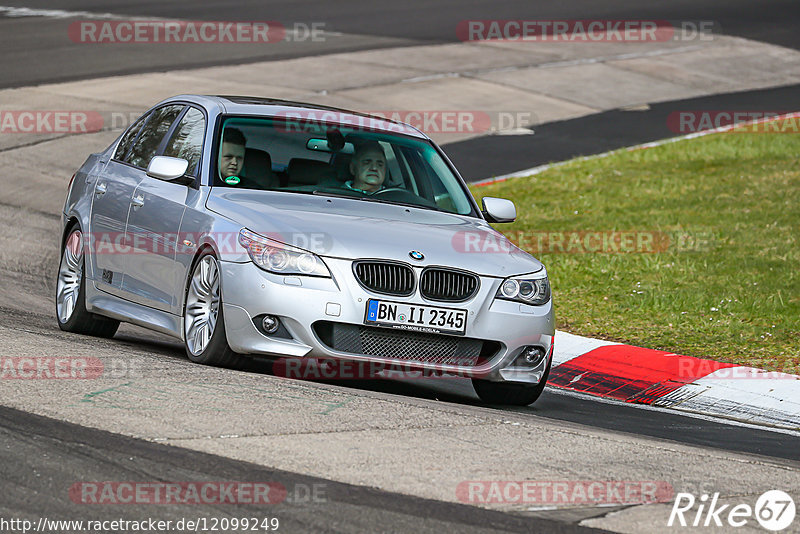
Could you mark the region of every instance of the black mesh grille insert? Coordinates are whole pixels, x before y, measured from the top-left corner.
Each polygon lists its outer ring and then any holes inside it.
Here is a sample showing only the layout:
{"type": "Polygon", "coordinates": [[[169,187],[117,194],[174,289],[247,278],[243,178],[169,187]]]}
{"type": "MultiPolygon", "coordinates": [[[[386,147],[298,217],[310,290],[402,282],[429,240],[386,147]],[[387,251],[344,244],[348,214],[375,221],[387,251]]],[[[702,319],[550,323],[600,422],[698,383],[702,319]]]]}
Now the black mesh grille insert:
{"type": "Polygon", "coordinates": [[[441,301],[464,301],[474,296],[478,289],[479,285],[479,280],[477,276],[471,273],[460,271],[450,270],[438,268],[428,268],[423,271],[420,281],[420,292],[426,299],[441,301]]]}
{"type": "Polygon", "coordinates": [[[406,296],[413,293],[415,280],[413,271],[409,266],[399,263],[371,261],[360,261],[354,263],[353,268],[356,278],[362,286],[377,293],[392,295],[406,296]]]}
{"type": "Polygon", "coordinates": [[[397,360],[422,362],[426,363],[472,367],[487,360],[496,353],[500,346],[498,342],[437,334],[420,333],[401,330],[321,321],[315,324],[314,328],[323,343],[333,350],[348,353],[397,360]]]}

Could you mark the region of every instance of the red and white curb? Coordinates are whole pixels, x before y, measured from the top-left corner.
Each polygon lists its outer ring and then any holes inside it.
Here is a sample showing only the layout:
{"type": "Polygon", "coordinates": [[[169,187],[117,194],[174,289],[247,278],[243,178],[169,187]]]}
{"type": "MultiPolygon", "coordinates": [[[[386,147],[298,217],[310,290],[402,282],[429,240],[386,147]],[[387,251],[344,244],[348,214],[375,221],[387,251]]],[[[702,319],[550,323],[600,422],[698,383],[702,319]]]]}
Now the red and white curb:
{"type": "MultiPolygon", "coordinates": [[[[700,416],[721,417],[749,425],[766,426],[800,432],[800,376],[708,360],[578,336],[559,331],[556,336],[555,350],[548,385],[570,391],[657,408],[671,408],[700,416]]],[[[471,185],[480,187],[516,178],[529,177],[572,162],[603,158],[619,152],[640,150],[728,131],[738,127],[800,117],[800,111],[734,124],[565,161],[547,164],[475,182],[471,185]]]]}
{"type": "Polygon", "coordinates": [[[626,402],[680,410],[692,413],[725,418],[752,424],[800,431],[800,376],[778,372],[770,372],[749,367],[680,355],[668,352],[593,339],[557,331],[552,366],[548,385],[568,390],[626,402]]]}

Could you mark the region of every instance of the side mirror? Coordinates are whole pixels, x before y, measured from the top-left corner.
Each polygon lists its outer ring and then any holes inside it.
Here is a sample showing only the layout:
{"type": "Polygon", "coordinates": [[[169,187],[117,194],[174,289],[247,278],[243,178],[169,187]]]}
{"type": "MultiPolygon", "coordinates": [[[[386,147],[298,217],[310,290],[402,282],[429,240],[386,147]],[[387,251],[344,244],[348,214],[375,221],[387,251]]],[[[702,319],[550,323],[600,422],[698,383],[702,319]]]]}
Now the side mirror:
{"type": "Polygon", "coordinates": [[[500,223],[510,223],[515,221],[516,217],[516,209],[514,203],[510,200],[492,197],[483,197],[482,200],[483,213],[489,222],[500,223]]]}
{"type": "Polygon", "coordinates": [[[189,162],[183,159],[164,156],[155,156],[150,162],[146,173],[149,176],[160,180],[169,181],[176,181],[183,178],[188,169],[189,162]]]}

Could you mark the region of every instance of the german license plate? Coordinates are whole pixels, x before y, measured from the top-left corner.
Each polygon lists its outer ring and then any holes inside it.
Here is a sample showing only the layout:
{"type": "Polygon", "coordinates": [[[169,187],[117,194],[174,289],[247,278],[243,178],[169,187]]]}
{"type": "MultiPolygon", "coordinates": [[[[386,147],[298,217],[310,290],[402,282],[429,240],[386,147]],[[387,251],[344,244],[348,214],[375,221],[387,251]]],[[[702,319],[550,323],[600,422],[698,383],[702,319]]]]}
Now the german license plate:
{"type": "Polygon", "coordinates": [[[467,310],[437,307],[369,299],[367,304],[365,324],[390,327],[405,330],[432,333],[443,333],[463,335],[466,330],[467,310]]]}

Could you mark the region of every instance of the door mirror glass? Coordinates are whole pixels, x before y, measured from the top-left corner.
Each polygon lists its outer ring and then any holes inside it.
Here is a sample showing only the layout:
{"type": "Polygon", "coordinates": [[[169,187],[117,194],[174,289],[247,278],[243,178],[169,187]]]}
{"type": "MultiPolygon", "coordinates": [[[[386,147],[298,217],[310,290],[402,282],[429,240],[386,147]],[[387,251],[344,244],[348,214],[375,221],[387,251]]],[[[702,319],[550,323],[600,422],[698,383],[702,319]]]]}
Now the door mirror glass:
{"type": "Polygon", "coordinates": [[[505,199],[490,197],[482,197],[483,212],[489,222],[502,223],[508,223],[513,222],[516,218],[516,208],[512,201],[505,199]]]}
{"type": "Polygon", "coordinates": [[[151,159],[147,169],[147,175],[154,178],[167,181],[172,181],[183,177],[187,172],[189,164],[188,160],[165,156],[156,156],[151,159]]]}

